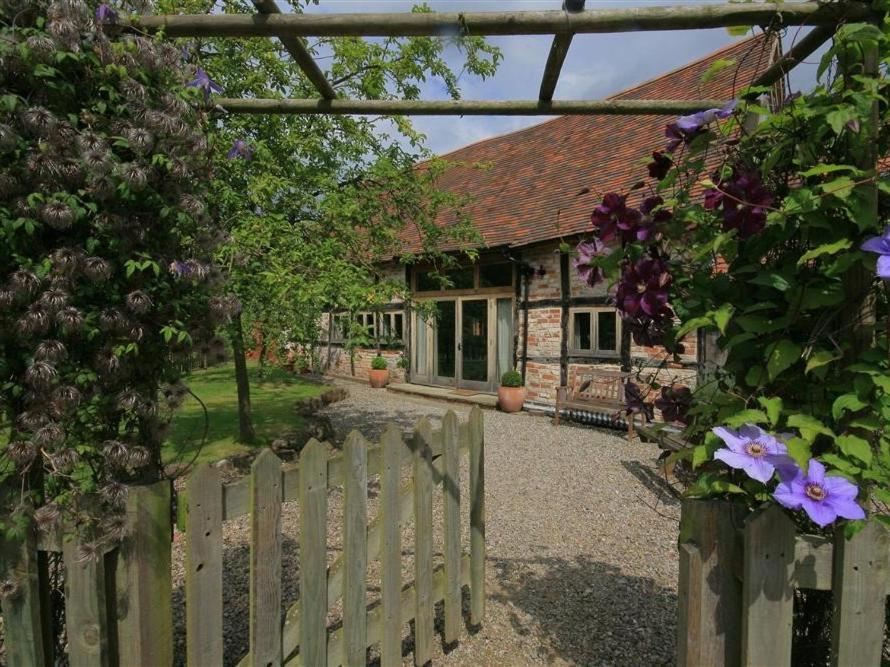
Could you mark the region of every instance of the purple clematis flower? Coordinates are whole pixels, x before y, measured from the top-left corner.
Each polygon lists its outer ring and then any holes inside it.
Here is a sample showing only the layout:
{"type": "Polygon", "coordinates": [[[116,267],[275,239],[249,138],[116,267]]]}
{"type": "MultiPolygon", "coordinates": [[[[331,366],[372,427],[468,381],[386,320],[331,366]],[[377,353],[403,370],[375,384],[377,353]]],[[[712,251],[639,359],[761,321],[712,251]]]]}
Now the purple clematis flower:
{"type": "Polygon", "coordinates": [[[650,177],[659,180],[663,180],[667,175],[673,164],[673,160],[662,151],[654,151],[652,154],[652,162],[648,163],[647,168],[650,177]]]}
{"type": "Polygon", "coordinates": [[[209,101],[211,93],[223,93],[223,88],[209,77],[209,75],[202,68],[198,67],[196,71],[196,78],[185,85],[188,87],[197,88],[203,91],[205,99],[205,103],[209,101]]]}
{"type": "Polygon", "coordinates": [[[645,396],[638,385],[632,382],[628,382],[624,387],[625,401],[625,411],[627,415],[637,413],[645,415],[651,421],[654,414],[653,406],[645,401],[645,396]]]}
{"type": "Polygon", "coordinates": [[[787,447],[776,438],[755,425],[745,424],[737,432],[721,426],[711,430],[728,446],[715,451],[714,458],[722,461],[732,468],[743,470],[749,477],[766,484],[773,476],[778,466],[784,466],[787,455],[787,447]]]}
{"type": "Polygon", "coordinates": [[[232,160],[240,157],[246,160],[252,160],[254,150],[248,143],[243,140],[239,139],[234,141],[232,147],[227,154],[227,159],[232,160]]]}
{"type": "Polygon", "coordinates": [[[688,115],[679,117],[676,122],[677,127],[684,132],[689,133],[694,133],[698,131],[703,127],[719,119],[724,119],[729,117],[734,111],[738,103],[737,100],[732,100],[721,108],[714,108],[688,115]]]}
{"type": "Polygon", "coordinates": [[[890,280],[890,225],[885,230],[883,235],[870,238],[861,245],[861,250],[876,253],[879,255],[877,262],[877,276],[886,280],[890,280]]]}
{"type": "Polygon", "coordinates": [[[672,311],[667,304],[669,288],[672,282],[672,276],[668,273],[664,264],[660,259],[644,257],[633,264],[627,264],[624,268],[616,293],[617,306],[624,318],[644,317],[659,320],[672,316],[672,311]]]}
{"type": "Polygon", "coordinates": [[[107,25],[112,25],[117,23],[118,19],[118,13],[107,4],[103,3],[98,5],[95,11],[95,19],[97,23],[107,25]]]}
{"type": "Polygon", "coordinates": [[[592,240],[580,243],[577,247],[578,256],[572,260],[573,267],[578,274],[579,278],[589,285],[594,286],[603,281],[604,277],[602,269],[597,266],[591,265],[592,261],[603,253],[605,248],[594,239],[590,239],[592,240]]]}
{"type": "Polygon", "coordinates": [[[859,490],[856,485],[839,476],[826,476],[823,464],[815,459],[810,459],[807,474],[798,469],[796,476],[790,480],[781,482],[776,488],[773,494],[775,499],[785,507],[794,510],[803,509],[813,522],[822,527],[829,525],[839,517],[850,519],[865,519],[865,511],[856,501],[859,490]]]}
{"type": "Polygon", "coordinates": [[[692,392],[688,387],[679,384],[675,385],[662,387],[661,392],[661,396],[654,401],[654,405],[660,410],[665,421],[672,422],[676,421],[684,424],[688,423],[688,418],[687,414],[692,402],[692,392]]]}
{"type": "Polygon", "coordinates": [[[732,177],[718,183],[718,189],[709,189],[704,192],[704,207],[709,210],[722,209],[724,231],[736,229],[740,238],[747,238],[762,231],[765,226],[769,209],[774,200],[772,192],[765,186],[758,172],[734,170],[732,177]]]}

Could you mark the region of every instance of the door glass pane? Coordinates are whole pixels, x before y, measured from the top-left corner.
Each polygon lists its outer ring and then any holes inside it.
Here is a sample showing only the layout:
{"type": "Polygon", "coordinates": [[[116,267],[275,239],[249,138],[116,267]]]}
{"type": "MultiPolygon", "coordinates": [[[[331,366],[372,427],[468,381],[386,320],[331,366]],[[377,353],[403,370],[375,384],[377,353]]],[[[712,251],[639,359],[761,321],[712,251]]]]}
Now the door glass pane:
{"type": "Polygon", "coordinates": [[[403,322],[403,313],[395,313],[393,316],[393,325],[391,335],[396,342],[401,342],[404,336],[403,329],[404,331],[403,322]]]}
{"type": "Polygon", "coordinates": [[[413,374],[419,377],[429,377],[428,351],[427,340],[428,324],[424,319],[417,315],[415,319],[415,357],[414,361],[413,374]]]}
{"type": "Polygon", "coordinates": [[[488,330],[488,300],[467,300],[462,302],[462,330],[461,334],[462,352],[462,380],[486,382],[488,378],[488,361],[487,356],[488,330]]]}
{"type": "Polygon", "coordinates": [[[578,350],[591,350],[591,345],[590,335],[591,329],[591,314],[588,312],[576,312],[573,316],[573,349],[578,350]]]}
{"type": "Polygon", "coordinates": [[[513,327],[512,299],[497,299],[497,343],[498,379],[506,372],[512,369],[513,327]]]}
{"type": "Polygon", "coordinates": [[[617,351],[617,317],[615,311],[599,311],[597,314],[598,319],[597,323],[598,335],[598,349],[604,351],[617,351]]]}
{"type": "Polygon", "coordinates": [[[455,344],[456,312],[455,301],[438,301],[437,305],[436,328],[436,374],[440,377],[446,377],[451,378],[455,376],[455,344]]]}

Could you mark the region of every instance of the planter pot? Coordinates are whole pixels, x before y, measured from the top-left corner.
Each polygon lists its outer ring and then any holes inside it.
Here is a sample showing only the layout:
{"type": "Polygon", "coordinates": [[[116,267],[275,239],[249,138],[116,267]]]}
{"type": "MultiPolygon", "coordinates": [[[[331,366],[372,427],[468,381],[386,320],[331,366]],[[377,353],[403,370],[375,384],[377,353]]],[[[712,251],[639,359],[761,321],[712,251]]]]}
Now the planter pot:
{"type": "Polygon", "coordinates": [[[501,410],[508,413],[513,413],[521,411],[526,397],[526,391],[525,387],[507,387],[501,386],[498,390],[498,403],[501,410]]]}
{"type": "Polygon", "coordinates": [[[389,369],[379,370],[371,369],[369,372],[369,380],[371,388],[384,388],[389,380],[389,369]]]}

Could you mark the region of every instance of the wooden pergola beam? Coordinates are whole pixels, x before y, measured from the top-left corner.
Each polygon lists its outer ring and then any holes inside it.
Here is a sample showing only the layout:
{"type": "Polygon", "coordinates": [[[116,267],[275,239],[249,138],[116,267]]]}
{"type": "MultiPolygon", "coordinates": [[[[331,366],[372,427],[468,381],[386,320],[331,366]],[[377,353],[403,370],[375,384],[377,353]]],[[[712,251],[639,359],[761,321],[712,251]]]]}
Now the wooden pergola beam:
{"type": "MultiPolygon", "coordinates": [[[[555,34],[552,42],[543,74],[539,94],[539,101],[548,101],[552,100],[564,62],[573,38],[573,33],[555,34]]],[[[571,11],[578,12],[584,9],[585,0],[576,0],[573,4],[571,11]]],[[[568,6],[564,2],[563,11],[568,11],[568,6]]]]}
{"type": "Polygon", "coordinates": [[[817,26],[807,35],[798,42],[785,54],[765,71],[753,82],[751,86],[770,86],[774,84],[823,45],[834,34],[835,26],[817,26]]]}
{"type": "MultiPolygon", "coordinates": [[[[338,95],[306,47],[301,37],[285,36],[280,36],[279,40],[309,80],[318,91],[324,99],[335,99],[338,95]]],[[[253,4],[260,13],[264,15],[281,14],[275,0],[253,0],[253,4]]]]}
{"type": "Polygon", "coordinates": [[[610,100],[562,101],[519,100],[511,101],[465,100],[426,101],[406,100],[364,100],[338,99],[332,100],[296,99],[214,98],[214,104],[230,113],[253,114],[317,114],[340,115],[473,115],[528,116],[552,115],[680,115],[723,106],[726,100],[610,100]]]}
{"type": "Polygon", "coordinates": [[[836,25],[840,20],[857,21],[875,20],[879,18],[865,3],[856,2],[826,3],[806,2],[704,5],[587,10],[575,13],[553,11],[393,13],[296,14],[247,15],[231,14],[167,15],[131,17],[129,25],[140,30],[162,30],[172,37],[290,37],[325,36],[417,36],[579,34],[698,29],[748,25],[794,26],[809,25],[836,25]]]}

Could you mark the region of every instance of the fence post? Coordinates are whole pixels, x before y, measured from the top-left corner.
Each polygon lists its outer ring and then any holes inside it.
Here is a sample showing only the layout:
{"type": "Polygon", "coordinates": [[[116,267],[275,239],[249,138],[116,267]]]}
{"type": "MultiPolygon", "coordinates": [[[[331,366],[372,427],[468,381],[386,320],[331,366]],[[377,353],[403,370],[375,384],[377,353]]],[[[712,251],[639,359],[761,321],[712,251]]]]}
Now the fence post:
{"type": "Polygon", "coordinates": [[[327,664],[327,633],[326,620],[328,607],[327,590],[326,540],[327,532],[327,452],[323,444],[313,439],[304,448],[299,458],[300,474],[299,500],[301,505],[300,564],[301,618],[300,633],[300,663],[306,667],[323,666],[327,664]]]}
{"type": "Polygon", "coordinates": [[[41,613],[40,572],[37,548],[33,527],[29,527],[22,541],[0,539],[0,563],[2,567],[2,580],[8,580],[17,587],[16,594],[2,597],[2,610],[5,634],[6,662],[9,667],[42,667],[52,664],[51,645],[48,641],[49,629],[43,623],[45,616],[41,613]]]}
{"type": "Polygon", "coordinates": [[[780,507],[772,505],[756,512],[745,520],[744,539],[742,650],[742,663],[753,667],[767,665],[791,665],[794,590],[793,579],[795,559],[795,525],[780,507]]]}
{"type": "Polygon", "coordinates": [[[101,549],[87,548],[87,541],[95,535],[80,533],[74,539],[66,541],[63,546],[63,556],[65,568],[65,609],[69,664],[73,667],[106,667],[112,664],[109,648],[109,621],[107,611],[105,559],[101,549]]]}
{"type": "Polygon", "coordinates": [[[444,534],[444,562],[445,578],[444,615],[444,639],[447,644],[458,640],[462,617],[461,570],[460,482],[459,422],[454,411],[448,411],[443,420],[442,434],[444,471],[443,478],[444,534]]]}
{"type": "Polygon", "coordinates": [[[252,464],[249,490],[250,494],[250,522],[251,528],[250,551],[249,641],[250,649],[250,664],[257,666],[276,666],[282,663],[281,622],[281,519],[282,483],[281,460],[269,449],[264,449],[252,464]]]}
{"type": "Polygon", "coordinates": [[[121,665],[170,665],[173,661],[171,550],[172,527],[170,482],[165,480],[150,485],[129,487],[126,502],[127,532],[120,546],[115,574],[117,643],[121,665]]]}
{"type": "Polygon", "coordinates": [[[875,520],[870,520],[861,531],[847,541],[843,528],[838,528],[835,534],[832,584],[833,600],[831,663],[832,667],[842,667],[848,665],[880,665],[881,661],[888,573],[890,542],[886,528],[875,520]]]}
{"type": "Polygon", "coordinates": [[[679,544],[681,556],[679,587],[680,614],[678,626],[678,663],[680,667],[704,665],[723,665],[734,667],[740,663],[741,623],[741,584],[737,577],[740,542],[737,530],[742,526],[744,508],[738,505],[719,501],[687,500],[683,502],[679,544]]]}
{"type": "Polygon", "coordinates": [[[484,428],[482,410],[476,405],[471,411],[469,418],[468,429],[470,444],[469,466],[470,486],[471,574],[471,623],[475,626],[482,624],[485,608],[485,560],[486,556],[485,535],[485,494],[484,471],[484,428]]]}
{"type": "MultiPolygon", "coordinates": [[[[347,667],[364,667],[367,662],[367,613],[366,593],[368,548],[367,543],[367,495],[368,491],[367,456],[367,442],[358,432],[351,432],[343,445],[344,471],[344,507],[343,530],[344,539],[343,616],[344,656],[343,664],[347,667]]],[[[383,439],[385,453],[394,438],[397,450],[401,445],[401,439],[397,431],[393,433],[394,429],[388,428],[383,439]]],[[[386,494],[385,468],[381,481],[381,493],[386,494]]],[[[386,559],[390,554],[384,553],[382,564],[384,574],[389,564],[386,559]]],[[[382,586],[384,598],[387,592],[385,577],[382,586]]],[[[382,500],[381,510],[385,510],[386,498],[385,494],[382,500]]]]}
{"type": "Polygon", "coordinates": [[[382,590],[381,595],[383,618],[383,627],[381,647],[381,667],[395,667],[402,664],[401,572],[401,521],[400,498],[401,457],[405,449],[401,434],[394,425],[390,424],[382,437],[383,455],[381,478],[380,509],[382,531],[380,539],[380,554],[382,590]]]}
{"type": "Polygon", "coordinates": [[[414,471],[415,557],[415,616],[414,623],[415,645],[415,665],[424,665],[432,658],[433,627],[434,617],[432,575],[433,564],[432,557],[433,528],[432,523],[432,463],[431,456],[433,435],[429,421],[424,417],[418,423],[413,434],[412,451],[414,471]]]}

